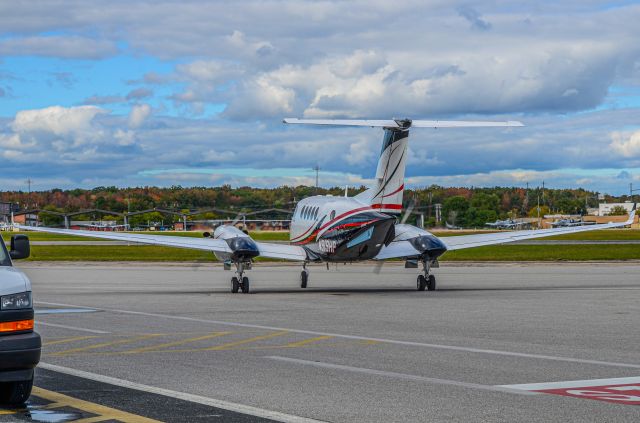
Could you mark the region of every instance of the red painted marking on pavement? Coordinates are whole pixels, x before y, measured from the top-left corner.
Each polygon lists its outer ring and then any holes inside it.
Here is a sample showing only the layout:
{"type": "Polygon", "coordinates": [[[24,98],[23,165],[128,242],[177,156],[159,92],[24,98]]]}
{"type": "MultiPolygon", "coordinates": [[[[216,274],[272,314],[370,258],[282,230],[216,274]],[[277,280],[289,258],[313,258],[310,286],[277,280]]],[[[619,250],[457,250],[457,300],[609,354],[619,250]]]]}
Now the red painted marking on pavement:
{"type": "Polygon", "coordinates": [[[571,388],[552,389],[536,390],[536,392],[566,396],[577,398],[596,400],[619,404],[630,405],[640,405],[640,384],[628,384],[624,385],[614,385],[575,387],[571,388]]]}

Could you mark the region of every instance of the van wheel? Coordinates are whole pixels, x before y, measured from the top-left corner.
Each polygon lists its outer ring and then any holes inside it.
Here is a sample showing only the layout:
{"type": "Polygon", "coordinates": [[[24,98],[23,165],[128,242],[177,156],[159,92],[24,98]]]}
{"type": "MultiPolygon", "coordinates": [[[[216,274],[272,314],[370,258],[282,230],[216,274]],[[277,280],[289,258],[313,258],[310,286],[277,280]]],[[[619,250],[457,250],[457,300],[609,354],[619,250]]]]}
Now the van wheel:
{"type": "Polygon", "coordinates": [[[30,380],[5,383],[0,383],[0,404],[15,406],[22,405],[27,401],[31,394],[33,383],[33,375],[30,380]]]}

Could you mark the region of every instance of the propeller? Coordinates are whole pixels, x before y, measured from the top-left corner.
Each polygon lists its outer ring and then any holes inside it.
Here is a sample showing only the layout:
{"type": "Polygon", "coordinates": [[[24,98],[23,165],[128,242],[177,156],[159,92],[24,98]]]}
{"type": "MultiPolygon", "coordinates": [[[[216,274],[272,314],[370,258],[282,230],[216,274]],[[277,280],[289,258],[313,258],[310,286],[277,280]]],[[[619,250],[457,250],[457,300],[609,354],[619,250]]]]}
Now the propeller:
{"type": "Polygon", "coordinates": [[[234,219],[231,224],[231,226],[235,226],[240,220],[242,217],[243,221],[243,227],[242,231],[248,234],[248,232],[246,226],[246,222],[244,222],[244,219],[246,219],[246,217],[245,213],[241,212],[239,212],[234,219]]]}
{"type": "MultiPolygon", "coordinates": [[[[411,214],[416,204],[415,197],[410,203],[405,211],[405,212],[400,221],[401,224],[405,224],[406,220],[407,221],[411,214]]],[[[384,260],[379,260],[373,270],[374,274],[380,274],[380,273],[385,262],[384,260]]]]}

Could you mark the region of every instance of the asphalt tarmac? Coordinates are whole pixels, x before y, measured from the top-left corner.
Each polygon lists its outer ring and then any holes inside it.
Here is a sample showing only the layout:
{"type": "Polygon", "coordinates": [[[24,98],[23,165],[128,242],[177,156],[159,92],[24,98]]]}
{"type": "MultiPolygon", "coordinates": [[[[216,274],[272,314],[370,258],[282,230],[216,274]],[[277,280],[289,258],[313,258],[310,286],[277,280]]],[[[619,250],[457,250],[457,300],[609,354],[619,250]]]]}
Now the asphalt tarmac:
{"type": "MultiPolygon", "coordinates": [[[[252,294],[230,294],[230,273],[212,265],[108,265],[20,263],[33,282],[38,326],[45,345],[35,387],[46,390],[43,397],[33,396],[36,403],[54,392],[158,421],[183,421],[189,403],[205,421],[301,421],[362,422],[452,421],[531,422],[640,421],[640,264],[444,265],[434,271],[438,280],[437,292],[416,292],[415,283],[417,271],[388,263],[377,276],[369,265],[311,266],[309,289],[298,288],[299,267],[260,265],[250,271],[252,294]],[[81,379],[97,389],[78,388],[81,379]],[[105,400],[104,390],[112,392],[116,399],[105,400]],[[232,412],[234,420],[216,416],[232,412]]],[[[27,418],[24,413],[12,415],[21,421],[27,418]]]]}

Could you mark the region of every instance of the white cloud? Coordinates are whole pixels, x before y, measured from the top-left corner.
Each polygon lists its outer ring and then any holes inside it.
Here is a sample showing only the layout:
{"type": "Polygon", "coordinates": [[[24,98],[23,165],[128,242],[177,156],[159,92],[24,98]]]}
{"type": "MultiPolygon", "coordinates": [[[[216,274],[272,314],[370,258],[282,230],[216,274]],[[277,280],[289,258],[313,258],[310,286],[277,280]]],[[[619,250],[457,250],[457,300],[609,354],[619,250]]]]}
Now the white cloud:
{"type": "Polygon", "coordinates": [[[20,111],[6,127],[6,131],[0,134],[0,146],[7,149],[5,156],[11,155],[14,160],[29,164],[40,173],[45,172],[54,172],[55,165],[68,162],[73,166],[83,167],[88,163],[115,157],[119,154],[118,148],[131,148],[136,142],[135,132],[111,126],[100,118],[108,118],[108,111],[95,106],[82,106],[72,107],[52,106],[47,108],[20,111]]]}
{"type": "Polygon", "coordinates": [[[5,39],[0,41],[0,55],[5,56],[31,56],[35,55],[39,56],[58,57],[68,59],[98,59],[114,55],[118,52],[115,43],[104,40],[96,40],[88,37],[72,36],[34,36],[30,37],[5,39]]]}
{"type": "Polygon", "coordinates": [[[614,132],[611,136],[612,140],[611,147],[614,151],[626,158],[635,158],[636,160],[640,160],[640,130],[632,133],[614,132]]]}
{"type": "MultiPolygon", "coordinates": [[[[463,184],[521,182],[532,177],[560,181],[620,184],[620,180],[603,177],[598,169],[640,168],[640,148],[637,136],[637,108],[606,110],[614,93],[631,98],[626,89],[640,86],[640,5],[615,7],[603,2],[545,1],[519,4],[432,0],[277,1],[246,0],[239,14],[237,6],[222,2],[165,0],[150,7],[146,3],[113,1],[96,13],[94,4],[72,0],[62,9],[56,1],[18,2],[0,13],[0,54],[7,57],[27,54],[47,57],[100,59],[120,52],[125,65],[78,97],[53,102],[112,104],[118,115],[99,107],[59,107],[22,111],[11,119],[0,118],[0,148],[22,166],[11,169],[32,172],[55,182],[62,173],[68,183],[149,183],[136,172],[157,168],[200,167],[222,162],[231,166],[297,166],[310,168],[317,163],[324,169],[365,178],[374,174],[381,132],[338,128],[325,129],[283,128],[279,123],[283,115],[387,118],[391,117],[493,119],[520,118],[529,126],[511,130],[412,131],[408,174],[423,181],[463,184]],[[582,169],[586,174],[567,176],[544,173],[567,168],[582,169]],[[144,89],[113,88],[122,82],[122,73],[144,89]],[[121,109],[132,104],[129,114],[121,109]],[[208,115],[225,107],[224,113],[208,115]]],[[[73,94],[81,92],[95,63],[73,61],[59,63],[72,70],[73,94]]],[[[15,105],[23,93],[17,80],[1,73],[6,100],[15,105]]],[[[18,78],[37,78],[39,70],[25,66],[18,78]]],[[[219,181],[250,181],[222,175],[219,181]]],[[[49,80],[59,69],[43,70],[49,80]]],[[[278,183],[278,179],[263,179],[259,183],[278,183]]],[[[56,98],[53,90],[41,98],[56,98]]]]}
{"type": "Polygon", "coordinates": [[[129,116],[129,127],[133,129],[140,127],[144,122],[151,114],[152,110],[148,104],[140,104],[138,105],[134,105],[131,109],[129,116]]]}
{"type": "Polygon", "coordinates": [[[82,142],[87,138],[91,138],[90,134],[92,127],[92,121],[99,114],[106,113],[106,110],[93,106],[66,107],[56,106],[53,106],[42,109],[32,110],[24,110],[17,113],[15,119],[11,125],[12,129],[19,134],[50,133],[56,136],[63,137],[71,136],[75,138],[77,142],[82,142]]]}

